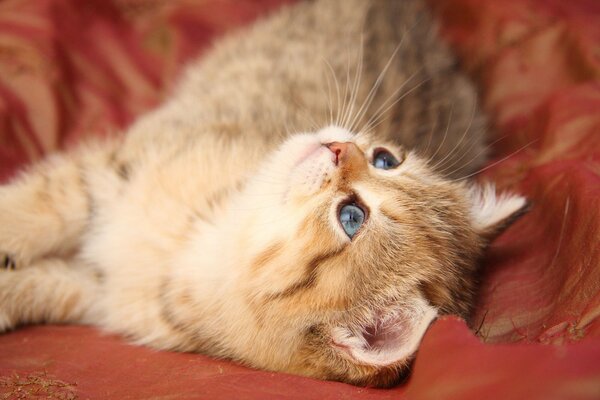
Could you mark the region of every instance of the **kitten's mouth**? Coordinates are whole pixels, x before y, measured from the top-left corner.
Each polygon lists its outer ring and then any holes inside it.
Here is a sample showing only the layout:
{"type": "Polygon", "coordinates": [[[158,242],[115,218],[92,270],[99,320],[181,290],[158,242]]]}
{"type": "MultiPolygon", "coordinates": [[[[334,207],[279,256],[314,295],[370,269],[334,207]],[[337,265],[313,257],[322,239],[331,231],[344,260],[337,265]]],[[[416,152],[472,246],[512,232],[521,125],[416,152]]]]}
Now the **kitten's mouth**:
{"type": "Polygon", "coordinates": [[[320,142],[315,142],[306,146],[300,154],[296,161],[295,160],[294,165],[295,167],[299,165],[311,156],[323,146],[320,142]]]}
{"type": "Polygon", "coordinates": [[[309,196],[319,191],[322,187],[327,178],[335,167],[336,156],[332,151],[320,142],[305,143],[290,161],[291,167],[287,176],[286,189],[281,197],[284,204],[289,201],[290,195],[309,196]]]}
{"type": "Polygon", "coordinates": [[[437,315],[437,310],[429,305],[423,300],[417,299],[412,304],[395,307],[391,310],[379,310],[373,313],[372,319],[368,324],[355,328],[337,327],[332,330],[332,337],[333,345],[338,348],[354,361],[363,364],[378,366],[385,366],[402,362],[408,361],[417,349],[423,336],[429,325],[437,315]]]}
{"type": "Polygon", "coordinates": [[[315,156],[317,152],[321,152],[331,153],[329,157],[334,165],[337,158],[331,151],[326,151],[327,149],[326,145],[320,142],[316,142],[308,145],[306,147],[300,154],[296,161],[294,163],[294,167],[298,167],[300,165],[305,161],[313,156],[315,156]]]}

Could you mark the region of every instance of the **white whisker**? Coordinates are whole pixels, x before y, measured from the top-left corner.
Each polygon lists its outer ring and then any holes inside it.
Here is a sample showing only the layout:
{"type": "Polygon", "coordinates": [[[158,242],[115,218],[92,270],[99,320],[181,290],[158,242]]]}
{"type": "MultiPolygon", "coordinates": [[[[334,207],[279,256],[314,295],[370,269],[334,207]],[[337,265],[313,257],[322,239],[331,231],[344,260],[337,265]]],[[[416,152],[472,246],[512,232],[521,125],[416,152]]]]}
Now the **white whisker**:
{"type": "Polygon", "coordinates": [[[447,170],[452,168],[452,167],[460,162],[469,152],[473,146],[477,143],[477,139],[472,140],[470,145],[468,149],[464,152],[463,152],[462,156],[455,160],[454,162],[438,172],[438,173],[443,174],[450,176],[452,175],[466,165],[469,165],[472,161],[476,160],[479,156],[485,153],[497,143],[506,138],[506,134],[493,142],[487,145],[476,154],[467,162],[463,163],[455,168],[450,172],[446,173],[447,170]]]}
{"type": "Polygon", "coordinates": [[[445,157],[440,160],[434,165],[431,167],[436,170],[439,166],[443,166],[444,162],[456,152],[459,147],[463,142],[472,125],[475,116],[476,110],[476,103],[474,103],[472,108],[471,117],[468,125],[464,131],[461,137],[457,142],[453,148],[447,153],[445,157]]]}
{"type": "MultiPolygon", "coordinates": [[[[337,97],[336,108],[335,106],[336,112],[336,117],[335,124],[339,126],[340,110],[339,110],[341,103],[341,94],[339,82],[332,66],[327,59],[323,58],[322,58],[331,73],[331,74],[334,79],[335,86],[336,88],[337,97]]],[[[331,122],[333,123],[333,118],[331,122]]]]}
{"type": "Polygon", "coordinates": [[[358,111],[355,117],[351,122],[351,130],[355,128],[355,124],[359,123],[364,116],[367,112],[371,105],[376,93],[381,85],[386,74],[393,61],[401,47],[403,43],[406,36],[406,33],[405,33],[399,43],[395,48],[382,70],[376,79],[365,100],[358,111]]]}
{"type": "Polygon", "coordinates": [[[348,48],[348,56],[346,68],[346,77],[344,93],[342,100],[343,100],[340,113],[341,114],[341,118],[336,125],[344,127],[343,123],[346,115],[349,104],[347,103],[348,99],[350,80],[350,51],[348,48]]]}
{"type": "Polygon", "coordinates": [[[435,130],[437,129],[438,120],[439,119],[435,118],[432,126],[429,131],[427,145],[424,150],[419,150],[421,154],[422,154],[424,158],[429,150],[435,130]]]}
{"type": "MultiPolygon", "coordinates": [[[[371,118],[367,123],[365,130],[373,130],[377,126],[386,120],[384,117],[385,113],[406,97],[425,83],[431,79],[427,78],[422,81],[403,94],[399,98],[394,101],[381,112],[377,111],[376,110],[376,114],[379,113],[379,116],[372,121],[371,122],[371,118]]],[[[408,79],[411,80],[418,73],[416,73],[408,79]]],[[[396,95],[398,90],[392,96],[392,97],[396,95]]],[[[406,84],[403,84],[400,89],[406,84]]]]}
{"type": "Polygon", "coordinates": [[[329,116],[328,125],[332,125],[333,123],[333,113],[332,92],[331,94],[332,88],[329,76],[327,72],[325,74],[327,86],[327,94],[328,112],[329,116]]]}
{"type": "Polygon", "coordinates": [[[523,146],[505,157],[479,170],[465,176],[458,178],[452,181],[458,181],[463,180],[478,174],[491,168],[501,163],[519,153],[534,143],[538,141],[538,139],[536,139],[523,146]]]}
{"type": "Polygon", "coordinates": [[[350,132],[353,128],[349,124],[352,117],[359,91],[361,78],[362,78],[363,60],[364,42],[364,38],[361,34],[361,43],[359,48],[358,57],[358,65],[356,69],[355,74],[354,81],[352,85],[352,90],[350,98],[350,106],[343,122],[343,126],[347,128],[350,132]]]}
{"type": "Polygon", "coordinates": [[[451,123],[451,119],[453,114],[454,107],[454,103],[453,103],[450,110],[446,127],[442,141],[439,143],[435,153],[432,154],[427,161],[427,163],[429,163],[436,157],[446,140],[449,129],[451,123]]]}

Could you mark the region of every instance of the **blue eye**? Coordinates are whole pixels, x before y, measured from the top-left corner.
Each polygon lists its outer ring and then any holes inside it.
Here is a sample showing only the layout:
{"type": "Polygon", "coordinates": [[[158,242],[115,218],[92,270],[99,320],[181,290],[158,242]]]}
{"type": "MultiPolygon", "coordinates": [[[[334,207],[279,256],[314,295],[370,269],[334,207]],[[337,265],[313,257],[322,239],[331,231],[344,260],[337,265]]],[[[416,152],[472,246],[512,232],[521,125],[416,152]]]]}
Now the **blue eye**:
{"type": "Polygon", "coordinates": [[[365,212],[361,208],[354,204],[349,204],[342,207],[339,212],[339,220],[346,234],[352,239],[363,223],[365,218],[365,212]]]}
{"type": "Polygon", "coordinates": [[[387,170],[396,168],[400,163],[389,151],[382,149],[378,150],[377,149],[373,158],[373,165],[375,168],[387,170]]]}

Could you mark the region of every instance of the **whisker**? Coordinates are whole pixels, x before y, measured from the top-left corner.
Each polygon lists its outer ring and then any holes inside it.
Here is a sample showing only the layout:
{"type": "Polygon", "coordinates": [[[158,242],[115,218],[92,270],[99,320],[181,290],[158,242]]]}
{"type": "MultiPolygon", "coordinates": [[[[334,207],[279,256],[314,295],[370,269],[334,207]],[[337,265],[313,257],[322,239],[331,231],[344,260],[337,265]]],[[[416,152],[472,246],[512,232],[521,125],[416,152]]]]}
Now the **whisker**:
{"type": "Polygon", "coordinates": [[[304,117],[305,122],[308,122],[308,125],[311,130],[318,130],[320,126],[313,117],[309,111],[295,99],[292,99],[293,102],[297,107],[300,112],[299,114],[303,119],[304,117]]]}
{"type": "Polygon", "coordinates": [[[370,107],[377,91],[381,85],[386,74],[393,61],[401,47],[403,43],[406,36],[406,31],[402,37],[399,43],[395,48],[391,55],[376,79],[365,100],[358,111],[355,117],[351,123],[351,130],[355,127],[354,125],[358,123],[364,116],[370,107]]]}
{"type": "Polygon", "coordinates": [[[345,120],[345,116],[347,112],[347,108],[349,105],[347,102],[348,98],[348,94],[350,82],[350,50],[348,49],[348,57],[346,67],[346,79],[345,84],[344,95],[342,99],[343,102],[341,106],[341,118],[336,125],[344,127],[343,122],[345,120]]]}
{"type": "MultiPolygon", "coordinates": [[[[328,60],[323,57],[322,58],[322,59],[325,63],[330,71],[332,76],[334,79],[334,81],[336,89],[337,96],[336,111],[336,120],[334,124],[339,125],[340,112],[339,107],[340,109],[341,99],[341,95],[339,82],[335,73],[335,71],[331,65],[328,60]]],[[[333,119],[332,122],[333,124],[333,119]]]]}
{"type": "Polygon", "coordinates": [[[332,95],[331,90],[332,92],[332,88],[329,76],[330,75],[326,72],[325,74],[327,86],[327,100],[329,112],[328,111],[329,116],[328,125],[332,125],[333,123],[333,112],[332,95]]]}
{"type": "Polygon", "coordinates": [[[351,103],[346,120],[344,122],[344,126],[346,126],[349,131],[352,131],[352,125],[350,125],[350,121],[352,117],[359,91],[360,87],[360,83],[362,78],[362,73],[364,61],[364,36],[365,35],[361,34],[359,51],[357,56],[358,58],[358,65],[355,74],[355,79],[353,83],[353,88],[350,101],[351,103]]]}
{"type": "Polygon", "coordinates": [[[385,116],[385,113],[410,94],[431,79],[427,78],[422,81],[418,84],[413,87],[397,99],[384,109],[376,119],[371,122],[370,121],[365,129],[372,130],[387,119],[385,116]]]}
{"type": "Polygon", "coordinates": [[[454,166],[462,160],[468,153],[473,146],[477,143],[476,139],[472,140],[470,145],[468,149],[464,152],[462,156],[457,159],[451,164],[447,166],[442,171],[441,169],[438,173],[442,174],[451,175],[460,170],[463,166],[468,165],[477,158],[481,155],[485,153],[497,143],[506,138],[508,136],[504,135],[493,142],[487,145],[471,158],[468,162],[464,163],[451,171],[452,172],[446,173],[446,171],[454,166]]]}
{"type": "Polygon", "coordinates": [[[421,72],[422,68],[421,68],[410,76],[407,80],[400,85],[378,108],[364,125],[362,130],[366,130],[371,129],[371,125],[387,111],[388,102],[393,101],[390,106],[394,105],[405,96],[400,97],[400,99],[393,100],[405,87],[416,76],[421,72]]]}
{"type": "Polygon", "coordinates": [[[434,154],[433,154],[428,158],[427,163],[431,162],[437,155],[445,142],[449,130],[449,126],[450,126],[454,108],[454,103],[453,103],[450,110],[446,127],[442,141],[439,143],[437,148],[434,154]]]}
{"type": "MultiPolygon", "coordinates": [[[[348,100],[348,106],[344,113],[344,117],[342,122],[342,126],[347,129],[351,130],[348,124],[353,112],[356,103],[356,99],[360,82],[362,75],[363,61],[362,63],[363,55],[363,44],[362,42],[363,38],[361,35],[361,45],[359,49],[357,57],[358,61],[356,69],[354,73],[354,78],[350,86],[350,96],[348,100]]],[[[349,55],[350,58],[350,52],[349,55]]]]}
{"type": "Polygon", "coordinates": [[[419,150],[419,154],[420,153],[425,157],[428,151],[431,144],[434,132],[437,129],[438,119],[436,118],[433,123],[428,135],[428,139],[426,148],[423,150],[419,150]]]}
{"type": "Polygon", "coordinates": [[[510,158],[519,153],[539,140],[540,139],[536,139],[523,146],[517,150],[503,158],[477,171],[457,179],[453,180],[454,181],[458,181],[463,180],[478,174],[495,166],[510,158]]]}
{"type": "Polygon", "coordinates": [[[476,108],[476,104],[474,101],[472,109],[471,116],[471,117],[468,125],[464,131],[460,139],[446,156],[437,162],[432,168],[435,169],[439,166],[443,166],[444,162],[455,153],[466,137],[466,136],[470,129],[475,116],[476,108]]]}

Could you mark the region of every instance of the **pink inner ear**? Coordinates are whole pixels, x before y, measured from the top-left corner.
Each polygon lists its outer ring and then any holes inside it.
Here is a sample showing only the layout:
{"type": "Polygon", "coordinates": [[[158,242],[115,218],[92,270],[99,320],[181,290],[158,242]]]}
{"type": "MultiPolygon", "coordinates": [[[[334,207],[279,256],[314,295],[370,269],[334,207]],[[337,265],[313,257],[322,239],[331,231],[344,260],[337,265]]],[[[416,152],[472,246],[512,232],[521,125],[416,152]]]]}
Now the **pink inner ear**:
{"type": "Polygon", "coordinates": [[[369,365],[382,366],[408,361],[417,349],[423,335],[432,321],[437,315],[437,310],[429,305],[423,299],[416,299],[413,303],[398,305],[392,308],[375,312],[372,320],[368,325],[355,329],[344,327],[337,327],[333,329],[332,334],[334,345],[341,348],[356,362],[369,365]]]}
{"type": "Polygon", "coordinates": [[[367,347],[373,350],[384,351],[392,351],[395,344],[404,345],[410,340],[410,329],[407,329],[407,321],[406,321],[400,317],[396,317],[384,323],[378,320],[374,326],[367,326],[362,333],[367,343],[367,347]]]}

